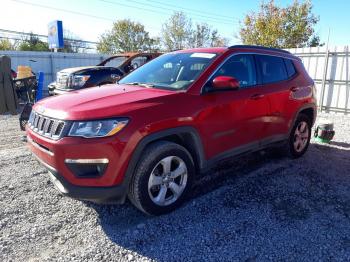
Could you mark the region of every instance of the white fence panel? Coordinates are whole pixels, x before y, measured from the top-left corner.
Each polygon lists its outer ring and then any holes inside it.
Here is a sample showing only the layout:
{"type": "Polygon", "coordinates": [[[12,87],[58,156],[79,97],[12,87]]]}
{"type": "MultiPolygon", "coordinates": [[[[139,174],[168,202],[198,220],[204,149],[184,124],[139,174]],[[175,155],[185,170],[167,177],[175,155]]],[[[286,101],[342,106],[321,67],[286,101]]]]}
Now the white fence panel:
{"type": "Polygon", "coordinates": [[[319,107],[323,110],[346,113],[350,113],[350,55],[348,46],[340,47],[330,47],[327,53],[326,47],[301,48],[291,49],[287,50],[300,57],[303,61],[305,68],[316,83],[319,107]],[[324,86],[324,92],[321,91],[324,86]]]}
{"type": "Polygon", "coordinates": [[[108,55],[94,54],[85,54],[77,53],[79,54],[63,53],[42,52],[22,51],[0,51],[0,55],[6,55],[11,57],[12,67],[13,70],[17,71],[17,65],[26,65],[31,67],[34,73],[38,73],[40,71],[44,72],[44,90],[47,90],[47,85],[56,79],[56,73],[61,70],[66,68],[73,67],[95,65],[99,63],[108,57],[108,55]]]}

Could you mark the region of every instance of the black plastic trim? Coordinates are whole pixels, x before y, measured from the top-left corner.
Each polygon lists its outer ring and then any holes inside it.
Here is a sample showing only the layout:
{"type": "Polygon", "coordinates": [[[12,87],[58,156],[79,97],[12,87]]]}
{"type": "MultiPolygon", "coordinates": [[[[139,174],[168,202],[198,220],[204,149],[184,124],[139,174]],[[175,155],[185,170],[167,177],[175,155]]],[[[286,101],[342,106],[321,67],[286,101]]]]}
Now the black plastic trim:
{"type": "Polygon", "coordinates": [[[241,48],[250,49],[255,49],[271,51],[278,52],[282,53],[291,54],[289,51],[283,50],[281,49],[268,47],[256,45],[232,45],[234,46],[230,46],[229,49],[241,48]]]}
{"type": "Polygon", "coordinates": [[[307,103],[300,107],[299,109],[294,116],[293,120],[289,129],[289,131],[288,136],[289,136],[294,126],[299,114],[304,110],[307,109],[312,109],[313,111],[313,119],[312,126],[314,125],[316,120],[317,114],[317,108],[315,104],[311,103],[307,103]]]}
{"type": "Polygon", "coordinates": [[[149,135],[145,137],[140,141],[136,147],[129,163],[124,177],[123,184],[128,187],[133,175],[134,171],[139,160],[143,152],[147,145],[151,143],[171,135],[190,134],[195,144],[196,149],[195,151],[198,162],[199,169],[204,169],[206,165],[206,160],[204,151],[203,144],[199,135],[195,128],[190,126],[185,126],[181,127],[173,128],[157,132],[149,135]]]}
{"type": "Polygon", "coordinates": [[[110,187],[100,187],[78,186],[74,185],[70,183],[61,175],[59,173],[56,169],[46,163],[33,153],[33,154],[41,164],[45,166],[52,175],[61,183],[65,190],[65,192],[60,191],[63,195],[78,199],[92,201],[92,202],[101,203],[111,202],[120,203],[124,203],[126,198],[127,190],[124,184],[116,186],[110,187]]]}

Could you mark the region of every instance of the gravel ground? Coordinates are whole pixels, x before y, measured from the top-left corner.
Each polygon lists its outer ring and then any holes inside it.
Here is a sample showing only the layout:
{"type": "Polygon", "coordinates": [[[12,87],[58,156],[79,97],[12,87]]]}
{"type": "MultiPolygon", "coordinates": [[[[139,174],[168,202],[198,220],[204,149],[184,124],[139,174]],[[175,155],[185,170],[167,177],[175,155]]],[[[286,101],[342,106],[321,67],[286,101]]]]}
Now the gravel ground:
{"type": "Polygon", "coordinates": [[[20,140],[22,134],[18,129],[18,117],[0,115],[0,261],[81,261],[85,260],[96,261],[146,261],[150,260],[165,261],[263,261],[267,260],[280,261],[350,261],[350,117],[335,115],[321,115],[333,120],[335,124],[336,136],[331,145],[312,143],[306,155],[298,160],[274,157],[270,152],[263,152],[233,160],[225,161],[209,172],[196,185],[192,197],[183,207],[172,213],[161,217],[146,217],[128,203],[122,206],[114,205],[96,205],[75,200],[61,196],[52,185],[44,168],[40,166],[20,140]]]}

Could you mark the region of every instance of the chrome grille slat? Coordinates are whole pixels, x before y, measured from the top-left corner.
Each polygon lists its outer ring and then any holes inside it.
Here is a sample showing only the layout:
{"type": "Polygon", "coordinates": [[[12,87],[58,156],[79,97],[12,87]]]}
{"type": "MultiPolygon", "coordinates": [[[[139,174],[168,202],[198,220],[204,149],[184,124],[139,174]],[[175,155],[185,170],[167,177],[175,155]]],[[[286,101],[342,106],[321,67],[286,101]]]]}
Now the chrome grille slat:
{"type": "Polygon", "coordinates": [[[44,117],[39,117],[38,125],[37,126],[39,134],[41,131],[42,133],[42,127],[44,119],[44,117]]]}
{"type": "Polygon", "coordinates": [[[46,133],[51,134],[51,132],[52,126],[54,122],[55,121],[51,120],[50,119],[48,129],[46,133]]]}
{"type": "Polygon", "coordinates": [[[36,128],[38,124],[39,119],[39,115],[36,115],[34,119],[34,127],[36,128]]]}
{"type": "Polygon", "coordinates": [[[56,129],[54,134],[55,136],[59,136],[61,133],[63,129],[64,125],[64,123],[63,122],[59,122],[56,129]]]}
{"type": "Polygon", "coordinates": [[[34,111],[32,111],[29,121],[29,122],[28,126],[36,133],[43,136],[56,140],[61,138],[65,126],[65,122],[60,120],[54,119],[40,115],[34,111]]]}
{"type": "Polygon", "coordinates": [[[43,133],[44,131],[44,127],[47,120],[46,118],[43,118],[42,125],[41,123],[40,129],[43,133]]]}
{"type": "Polygon", "coordinates": [[[58,121],[55,121],[52,127],[51,132],[51,136],[54,136],[57,128],[58,126],[58,121]]]}
{"type": "Polygon", "coordinates": [[[43,132],[44,134],[48,133],[49,125],[51,121],[49,118],[46,118],[45,125],[43,128],[43,132]]]}

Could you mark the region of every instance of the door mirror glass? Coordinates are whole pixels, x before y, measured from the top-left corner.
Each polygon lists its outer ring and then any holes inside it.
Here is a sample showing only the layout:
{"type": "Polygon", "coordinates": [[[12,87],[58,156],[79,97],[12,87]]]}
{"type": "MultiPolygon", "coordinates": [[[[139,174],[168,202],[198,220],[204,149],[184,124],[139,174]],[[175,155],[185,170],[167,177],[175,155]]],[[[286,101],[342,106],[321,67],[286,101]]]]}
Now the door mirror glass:
{"type": "Polygon", "coordinates": [[[235,90],[239,88],[239,82],[236,78],[228,76],[218,76],[213,79],[212,86],[214,90],[226,89],[230,89],[235,90]]]}

